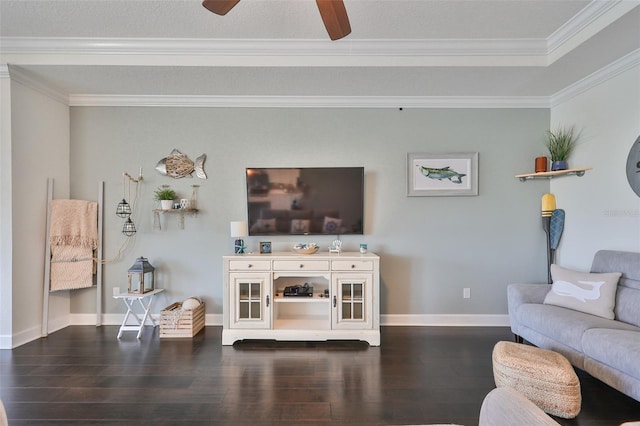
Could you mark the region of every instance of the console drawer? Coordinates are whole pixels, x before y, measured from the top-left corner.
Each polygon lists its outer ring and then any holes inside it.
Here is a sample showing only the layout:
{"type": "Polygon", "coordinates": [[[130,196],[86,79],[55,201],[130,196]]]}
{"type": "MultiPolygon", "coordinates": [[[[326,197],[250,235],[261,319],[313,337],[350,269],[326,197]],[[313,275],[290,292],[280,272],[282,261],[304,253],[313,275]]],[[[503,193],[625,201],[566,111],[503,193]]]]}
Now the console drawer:
{"type": "Polygon", "coordinates": [[[274,271],[302,271],[306,270],[315,271],[329,271],[329,262],[321,260],[275,260],[273,265],[274,271]]]}
{"type": "Polygon", "coordinates": [[[271,261],[267,260],[229,260],[229,269],[235,271],[241,270],[242,271],[269,271],[271,261]]]}
{"type": "Polygon", "coordinates": [[[333,260],[332,263],[332,270],[339,271],[373,271],[373,262],[368,260],[333,260]]]}

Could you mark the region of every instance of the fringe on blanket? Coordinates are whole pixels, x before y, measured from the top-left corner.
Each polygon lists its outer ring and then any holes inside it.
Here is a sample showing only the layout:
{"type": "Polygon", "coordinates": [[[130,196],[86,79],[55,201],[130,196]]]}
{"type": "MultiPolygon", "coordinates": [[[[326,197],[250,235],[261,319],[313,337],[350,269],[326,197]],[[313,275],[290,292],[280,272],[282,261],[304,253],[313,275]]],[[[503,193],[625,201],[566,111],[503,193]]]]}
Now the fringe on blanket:
{"type": "Polygon", "coordinates": [[[78,200],[52,200],[51,205],[51,221],[49,241],[52,246],[57,246],[61,245],[96,249],[98,244],[97,213],[97,203],[88,201],[78,200]]]}

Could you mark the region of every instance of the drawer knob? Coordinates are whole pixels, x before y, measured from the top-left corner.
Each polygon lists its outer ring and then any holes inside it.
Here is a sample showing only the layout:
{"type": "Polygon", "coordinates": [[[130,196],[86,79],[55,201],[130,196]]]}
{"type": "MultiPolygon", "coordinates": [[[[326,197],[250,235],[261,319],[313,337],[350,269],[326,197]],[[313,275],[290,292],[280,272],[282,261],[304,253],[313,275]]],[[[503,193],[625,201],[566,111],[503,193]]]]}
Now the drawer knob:
{"type": "Polygon", "coordinates": [[[302,268],[305,266],[302,264],[300,264],[299,267],[302,268]]]}
{"type": "Polygon", "coordinates": [[[254,266],[252,264],[248,264],[247,266],[248,268],[252,268],[254,266]]]}
{"type": "Polygon", "coordinates": [[[351,266],[352,269],[356,268],[356,266],[357,265],[353,264],[351,266]]]}

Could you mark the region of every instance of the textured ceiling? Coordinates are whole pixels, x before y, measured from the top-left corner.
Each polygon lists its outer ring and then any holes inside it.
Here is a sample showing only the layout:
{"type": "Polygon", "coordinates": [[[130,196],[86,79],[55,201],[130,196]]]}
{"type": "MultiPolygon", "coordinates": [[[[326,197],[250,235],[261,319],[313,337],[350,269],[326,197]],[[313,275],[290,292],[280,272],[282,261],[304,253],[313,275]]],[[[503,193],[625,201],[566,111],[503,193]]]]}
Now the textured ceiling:
{"type": "Polygon", "coordinates": [[[128,1],[88,0],[0,0],[0,33],[3,48],[1,62],[8,62],[14,69],[67,95],[198,96],[286,96],[475,97],[523,97],[550,96],[640,47],[640,1],[516,0],[345,0],[353,33],[336,42],[329,41],[314,0],[243,0],[225,16],[216,16],[202,7],[199,0],[128,1]],[[200,50],[198,42],[215,43],[215,49],[207,45],[200,50]],[[566,41],[556,49],[553,42],[564,37],[566,41]],[[263,42],[270,50],[261,53],[263,42]],[[587,17],[585,11],[598,10],[587,17]],[[298,49],[298,43],[310,42],[298,49]]]}
{"type": "MultiPolygon", "coordinates": [[[[1,0],[2,22],[1,36],[40,37],[119,37],[249,39],[326,39],[326,34],[314,0],[243,0],[225,16],[218,16],[202,8],[200,0],[129,0],[77,0],[47,1],[29,0],[13,1],[1,0]]],[[[361,39],[513,39],[546,38],[590,2],[574,0],[524,1],[444,0],[345,0],[353,32],[352,38],[361,39]]]]}

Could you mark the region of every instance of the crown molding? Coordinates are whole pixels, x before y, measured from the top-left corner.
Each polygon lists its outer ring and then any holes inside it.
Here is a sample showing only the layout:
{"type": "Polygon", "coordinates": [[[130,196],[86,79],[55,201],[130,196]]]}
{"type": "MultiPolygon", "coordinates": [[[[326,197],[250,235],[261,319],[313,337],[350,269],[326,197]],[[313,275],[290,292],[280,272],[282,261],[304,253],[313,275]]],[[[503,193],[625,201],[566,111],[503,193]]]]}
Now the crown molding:
{"type": "Polygon", "coordinates": [[[67,96],[63,91],[15,67],[0,66],[0,77],[5,78],[9,75],[17,81],[69,106],[135,106],[158,107],[288,107],[299,108],[517,108],[552,108],[640,64],[640,48],[624,57],[606,66],[585,78],[550,96],[508,97],[457,97],[367,96],[204,96],[114,95],[86,95],[72,94],[67,96]]]}
{"type": "Polygon", "coordinates": [[[266,40],[156,39],[110,38],[42,38],[4,37],[0,41],[3,62],[34,65],[39,64],[115,65],[220,66],[317,66],[323,67],[352,66],[546,66],[547,41],[543,39],[535,40],[468,40],[464,39],[430,40],[350,40],[332,43],[322,40],[266,40]]]}
{"type": "Polygon", "coordinates": [[[561,90],[550,97],[550,107],[555,107],[623,73],[635,67],[640,66],[640,48],[636,50],[604,67],[599,70],[561,90]]]}
{"type": "Polygon", "coordinates": [[[640,5],[637,0],[610,0],[606,1],[592,1],[562,26],[547,38],[547,48],[548,64],[550,65],[577,47],[582,43],[636,7],[640,5]]]}
{"type": "Polygon", "coordinates": [[[37,91],[54,100],[63,104],[68,105],[69,101],[69,96],[64,91],[48,82],[46,82],[25,70],[12,66],[8,66],[9,73],[12,80],[25,86],[37,91]]]}
{"type": "Polygon", "coordinates": [[[108,95],[70,95],[69,100],[69,106],[103,106],[120,107],[124,106],[149,107],[175,107],[262,108],[266,107],[273,108],[549,108],[549,97],[495,97],[431,96],[420,97],[408,96],[258,96],[148,96],[108,95]]]}
{"type": "Polygon", "coordinates": [[[281,56],[296,55],[315,56],[412,56],[435,55],[453,56],[470,55],[508,55],[512,56],[533,55],[543,55],[547,53],[547,42],[543,39],[397,39],[353,39],[330,43],[324,40],[268,39],[223,39],[151,38],[110,38],[40,37],[3,37],[0,42],[4,54],[78,54],[91,55],[95,54],[114,55],[126,54],[217,55],[244,56],[281,56]]]}

